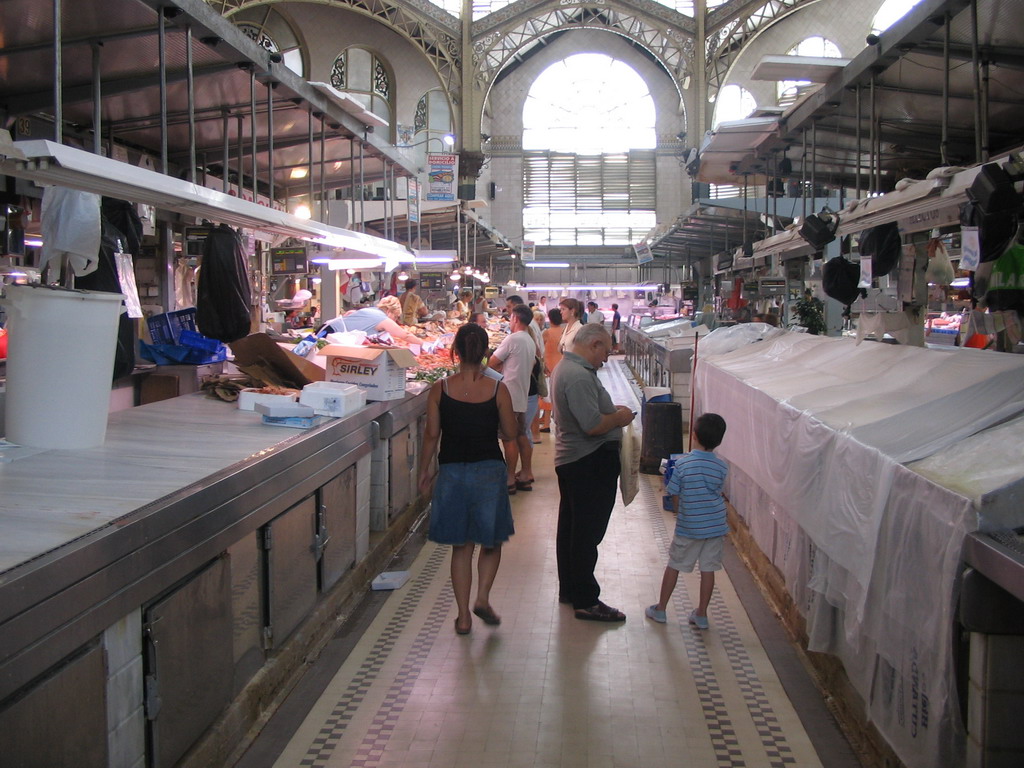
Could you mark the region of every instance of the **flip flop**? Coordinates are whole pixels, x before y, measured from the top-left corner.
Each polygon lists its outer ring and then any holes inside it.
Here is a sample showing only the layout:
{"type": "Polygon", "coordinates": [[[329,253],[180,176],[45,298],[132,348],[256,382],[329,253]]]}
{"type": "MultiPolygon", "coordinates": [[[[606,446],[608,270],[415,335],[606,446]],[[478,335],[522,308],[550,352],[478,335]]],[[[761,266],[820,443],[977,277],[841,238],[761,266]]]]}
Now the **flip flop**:
{"type": "Polygon", "coordinates": [[[502,619],[497,615],[496,615],[490,607],[478,607],[472,609],[473,614],[477,616],[486,624],[492,626],[500,625],[502,619]]]}
{"type": "Polygon", "coordinates": [[[508,495],[515,495],[517,491],[518,483],[507,484],[507,489],[508,495]]]}
{"type": "Polygon", "coordinates": [[[534,490],[532,488],[533,481],[519,481],[517,480],[515,484],[515,489],[521,490],[525,492],[534,490]]]}
{"type": "Polygon", "coordinates": [[[454,622],[455,631],[457,635],[467,635],[470,633],[472,626],[471,624],[464,628],[460,628],[458,622],[457,617],[454,622]]]}

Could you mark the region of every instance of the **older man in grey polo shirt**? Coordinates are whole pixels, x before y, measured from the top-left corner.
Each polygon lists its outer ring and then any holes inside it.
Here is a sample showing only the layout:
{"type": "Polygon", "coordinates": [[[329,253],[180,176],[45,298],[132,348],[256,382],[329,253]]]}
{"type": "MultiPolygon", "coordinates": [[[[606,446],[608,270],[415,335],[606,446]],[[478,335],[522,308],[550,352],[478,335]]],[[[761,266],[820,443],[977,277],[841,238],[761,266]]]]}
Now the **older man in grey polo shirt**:
{"type": "Polygon", "coordinates": [[[611,348],[611,337],[601,325],[587,324],[580,329],[570,350],[566,351],[551,380],[556,435],[555,467],[559,485],[560,499],[556,549],[559,579],[559,601],[573,604],[576,619],[609,622],[626,621],[624,613],[599,601],[600,587],[594,574],[598,556],[597,548],[604,536],[615,500],[619,470],[619,449],[622,427],[632,422],[634,415],[627,406],[615,406],[597,376],[597,371],[607,359],[611,348]]]}

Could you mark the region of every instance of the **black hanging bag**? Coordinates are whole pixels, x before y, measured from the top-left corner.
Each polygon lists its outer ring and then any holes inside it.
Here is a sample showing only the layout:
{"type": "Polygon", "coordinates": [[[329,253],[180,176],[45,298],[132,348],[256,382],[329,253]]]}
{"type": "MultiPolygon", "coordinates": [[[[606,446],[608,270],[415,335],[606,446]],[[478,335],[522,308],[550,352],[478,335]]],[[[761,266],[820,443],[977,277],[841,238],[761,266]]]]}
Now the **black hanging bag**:
{"type": "Polygon", "coordinates": [[[199,272],[197,288],[197,312],[196,321],[199,332],[210,338],[229,344],[250,334],[250,309],[251,293],[245,252],[240,238],[234,230],[223,224],[212,229],[204,244],[203,258],[199,272]]]}
{"type": "Polygon", "coordinates": [[[899,261],[902,249],[902,240],[897,222],[890,222],[866,230],[862,235],[859,242],[859,251],[862,257],[870,257],[872,261],[872,276],[877,277],[885,276],[890,273],[899,261]]]}
{"type": "Polygon", "coordinates": [[[867,293],[859,287],[860,269],[858,265],[851,262],[842,256],[836,256],[828,261],[823,268],[823,291],[830,297],[838,301],[848,308],[858,298],[867,293]]]}

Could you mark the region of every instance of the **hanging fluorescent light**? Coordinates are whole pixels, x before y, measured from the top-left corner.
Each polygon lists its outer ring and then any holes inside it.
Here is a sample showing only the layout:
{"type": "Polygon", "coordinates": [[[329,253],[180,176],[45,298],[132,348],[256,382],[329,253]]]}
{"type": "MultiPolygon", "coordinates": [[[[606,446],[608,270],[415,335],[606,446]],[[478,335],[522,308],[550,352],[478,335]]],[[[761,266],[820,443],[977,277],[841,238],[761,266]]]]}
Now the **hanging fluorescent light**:
{"type": "Polygon", "coordinates": [[[462,268],[462,270],[463,274],[470,275],[474,272],[473,268],[471,265],[467,265],[462,268]]]}
{"type": "Polygon", "coordinates": [[[322,282],[322,278],[318,277],[312,277],[310,279],[313,284],[321,284],[322,282]]]}
{"type": "Polygon", "coordinates": [[[24,245],[27,247],[42,247],[43,243],[42,239],[38,238],[30,238],[26,237],[24,240],[24,245]]]}
{"type": "Polygon", "coordinates": [[[595,290],[625,291],[642,290],[652,290],[654,285],[568,285],[560,284],[538,285],[530,284],[530,291],[572,291],[595,290]]]}
{"type": "Polygon", "coordinates": [[[305,204],[301,204],[296,207],[294,214],[295,216],[301,219],[307,219],[307,220],[312,218],[312,214],[311,210],[309,206],[305,204]]]}
{"type": "Polygon", "coordinates": [[[408,281],[409,277],[408,273],[403,269],[397,276],[397,280],[403,282],[408,281]]]}
{"type": "Polygon", "coordinates": [[[291,169],[290,174],[290,179],[296,180],[306,178],[308,175],[308,169],[305,167],[296,167],[291,169]]]}
{"type": "Polygon", "coordinates": [[[455,135],[448,133],[441,137],[442,142],[446,145],[450,147],[454,145],[456,140],[455,135]]]}
{"type": "Polygon", "coordinates": [[[378,267],[382,264],[382,260],[378,258],[349,259],[333,259],[329,261],[327,265],[328,269],[335,271],[343,269],[347,269],[349,274],[353,274],[355,270],[364,269],[370,269],[378,267]]]}
{"type": "Polygon", "coordinates": [[[454,271],[449,277],[452,282],[458,282],[461,280],[462,276],[458,271],[454,271]]]}
{"type": "Polygon", "coordinates": [[[568,268],[572,265],[566,262],[538,262],[524,262],[523,265],[527,267],[536,268],[568,268]]]}

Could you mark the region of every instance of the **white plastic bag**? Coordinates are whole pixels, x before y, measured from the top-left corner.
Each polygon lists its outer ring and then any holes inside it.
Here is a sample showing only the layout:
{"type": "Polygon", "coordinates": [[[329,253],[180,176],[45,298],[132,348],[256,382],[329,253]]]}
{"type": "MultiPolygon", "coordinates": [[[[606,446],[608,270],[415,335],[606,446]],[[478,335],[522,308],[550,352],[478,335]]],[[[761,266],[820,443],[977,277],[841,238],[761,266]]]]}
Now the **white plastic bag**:
{"type": "Polygon", "coordinates": [[[75,275],[82,276],[94,271],[98,268],[101,238],[100,195],[54,186],[47,186],[44,190],[41,212],[41,226],[43,243],[40,269],[53,262],[53,270],[59,271],[62,258],[66,256],[75,275]]]}
{"type": "Polygon", "coordinates": [[[928,247],[929,259],[926,271],[927,282],[942,286],[949,286],[955,278],[955,272],[945,247],[941,240],[931,240],[928,247]]]}
{"type": "Polygon", "coordinates": [[[619,482],[623,504],[628,506],[635,498],[639,489],[639,475],[640,445],[639,438],[631,423],[622,428],[622,440],[620,446],[620,473],[619,482]]]}

